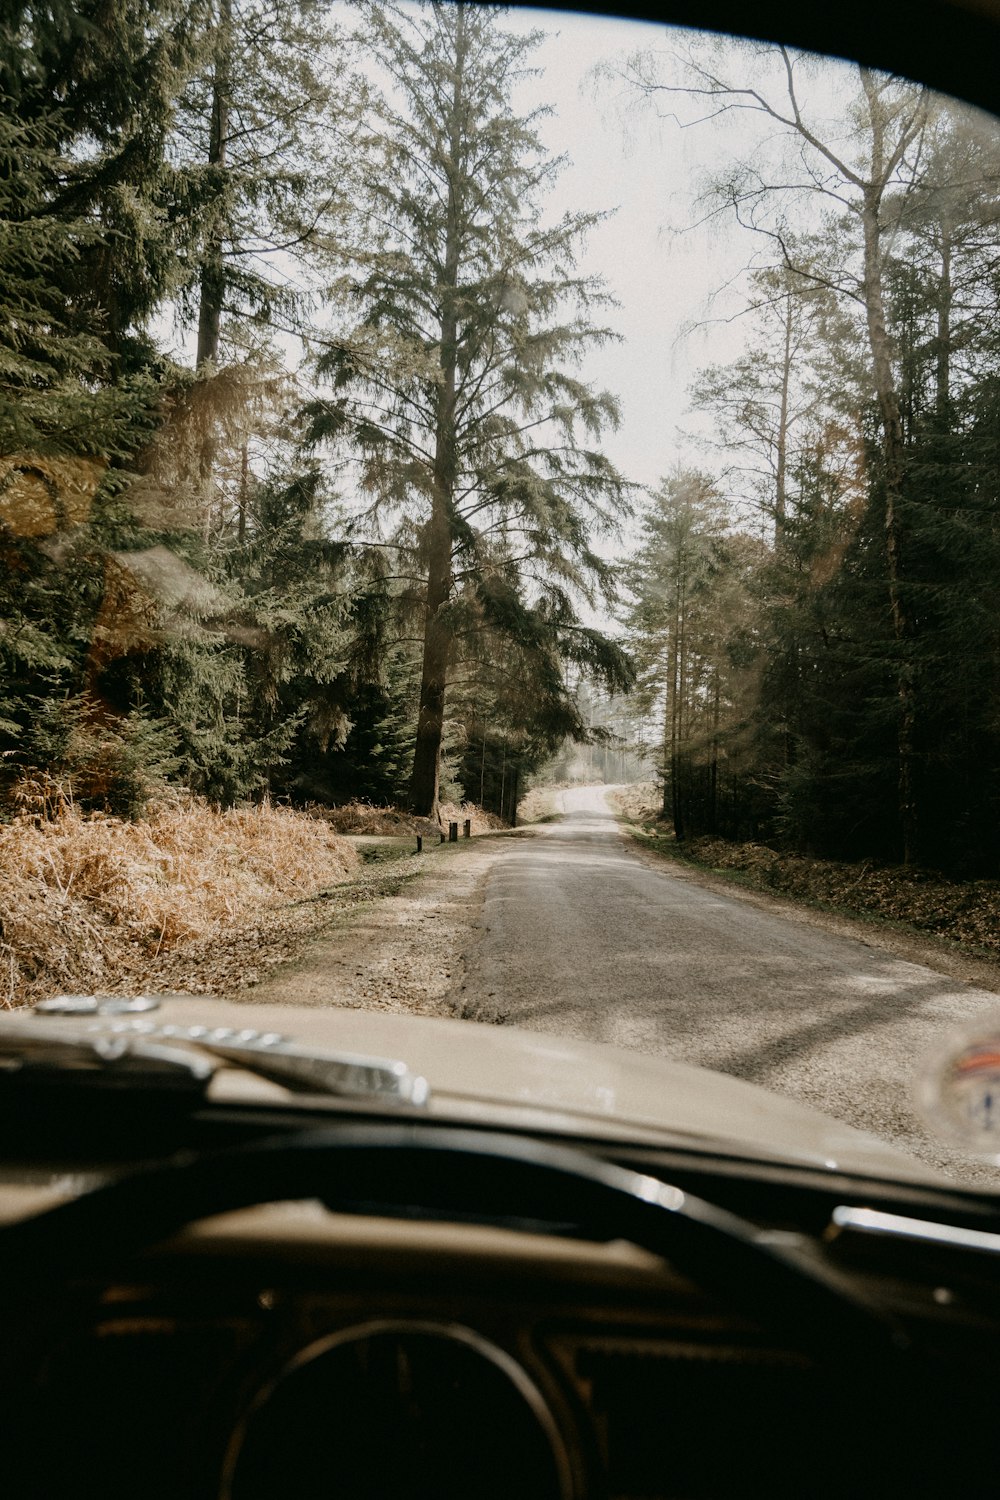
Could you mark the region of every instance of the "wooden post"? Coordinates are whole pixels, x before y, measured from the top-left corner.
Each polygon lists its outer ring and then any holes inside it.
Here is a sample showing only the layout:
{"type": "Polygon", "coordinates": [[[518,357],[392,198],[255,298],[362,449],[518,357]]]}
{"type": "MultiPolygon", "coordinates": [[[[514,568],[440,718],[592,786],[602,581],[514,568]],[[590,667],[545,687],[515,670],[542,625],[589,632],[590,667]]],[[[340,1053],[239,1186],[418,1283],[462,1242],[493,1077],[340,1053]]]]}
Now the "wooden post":
{"type": "Polygon", "coordinates": [[[448,829],[448,836],[449,842],[457,842],[458,838],[458,823],[457,822],[449,822],[448,829]]]}
{"type": "Polygon", "coordinates": [[[471,837],[471,819],[465,819],[463,827],[463,833],[465,838],[468,839],[471,837]]]}
{"type": "Polygon", "coordinates": [[[416,835],[416,844],[417,846],[416,851],[418,854],[422,852],[423,846],[423,839],[421,835],[416,835]]]}

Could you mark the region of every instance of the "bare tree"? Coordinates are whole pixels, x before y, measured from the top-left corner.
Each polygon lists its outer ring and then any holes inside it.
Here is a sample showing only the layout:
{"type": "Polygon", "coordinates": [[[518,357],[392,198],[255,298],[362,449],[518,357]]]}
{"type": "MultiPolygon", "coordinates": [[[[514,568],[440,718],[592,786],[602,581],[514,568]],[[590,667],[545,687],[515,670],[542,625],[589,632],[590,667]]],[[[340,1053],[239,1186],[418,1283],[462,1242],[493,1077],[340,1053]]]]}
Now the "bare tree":
{"type": "Polygon", "coordinates": [[[901,505],[904,497],[905,447],[899,386],[887,324],[886,269],[890,242],[903,200],[920,181],[923,145],[931,114],[931,98],[924,89],[859,65],[854,71],[856,89],[838,121],[815,126],[801,82],[810,62],[787,49],[751,44],[734,53],[743,63],[743,79],[728,74],[726,61],[735,55],[724,46],[714,44],[667,55],[647,52],[634,55],[617,73],[636,94],[686,127],[744,111],[768,125],[763,149],[738,162],[710,187],[709,213],[727,213],[771,243],[776,264],[792,277],[850,299],[860,311],[866,338],[868,374],[879,416],[881,439],[881,486],[888,600],[896,649],[898,809],[903,861],[911,862],[916,840],[916,805],[913,781],[915,746],[915,689],[908,645],[910,632],[903,582],[901,505]],[[826,262],[803,256],[797,226],[804,200],[820,199],[831,250],[826,262]],[[686,119],[677,115],[678,104],[689,106],[686,119]],[[842,238],[850,233],[852,241],[845,255],[842,238]]]}

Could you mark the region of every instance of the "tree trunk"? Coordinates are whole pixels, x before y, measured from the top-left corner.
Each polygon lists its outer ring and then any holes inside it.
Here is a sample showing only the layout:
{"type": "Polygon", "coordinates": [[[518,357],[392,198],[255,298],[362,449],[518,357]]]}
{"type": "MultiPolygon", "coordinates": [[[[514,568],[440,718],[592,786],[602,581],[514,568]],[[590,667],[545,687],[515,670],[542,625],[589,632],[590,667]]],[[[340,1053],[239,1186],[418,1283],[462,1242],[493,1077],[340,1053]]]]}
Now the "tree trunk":
{"type": "Polygon", "coordinates": [[[941,270],[938,299],[936,366],[936,408],[938,418],[944,429],[948,423],[950,403],[951,315],[953,295],[951,267],[952,252],[951,227],[946,214],[941,225],[941,270]]]}
{"type": "Polygon", "coordinates": [[[779,421],[776,444],[775,503],[774,541],[776,550],[782,547],[785,539],[787,504],[787,457],[789,418],[789,406],[793,325],[792,294],[788,293],[785,298],[785,325],[780,398],[779,421]]]}
{"type": "Polygon", "coordinates": [[[681,745],[683,728],[682,719],[684,700],[685,670],[685,650],[684,633],[686,606],[685,591],[686,583],[683,554],[678,558],[678,574],[676,582],[673,646],[671,737],[671,789],[672,815],[675,837],[679,841],[683,841],[686,835],[684,797],[681,782],[681,745]]]}
{"type": "Polygon", "coordinates": [[[671,634],[664,677],[665,685],[661,760],[663,781],[662,788],[662,815],[664,819],[671,815],[671,798],[672,758],[671,754],[673,701],[673,635],[671,634]]]}
{"type": "Polygon", "coordinates": [[[712,736],[710,751],[710,784],[709,788],[710,802],[710,830],[714,836],[718,830],[718,771],[719,749],[720,699],[720,684],[717,670],[714,678],[712,736]]]}
{"type": "MultiPolygon", "coordinates": [[[[231,84],[230,75],[230,54],[232,42],[232,0],[220,0],[214,64],[208,162],[211,169],[210,180],[218,178],[220,197],[227,160],[231,84]]],[[[224,288],[223,247],[223,228],[221,216],[217,214],[213,220],[201,274],[196,368],[217,362],[219,347],[224,288]]]]}
{"type": "Polygon", "coordinates": [[[241,473],[238,506],[237,529],[238,541],[242,544],[246,538],[247,508],[249,484],[249,447],[248,440],[243,441],[241,455],[241,473]]]}
{"type": "Polygon", "coordinates": [[[451,104],[448,205],[441,299],[440,383],[437,389],[431,515],[425,534],[428,574],[419,714],[409,801],[414,814],[436,818],[439,804],[440,762],[448,671],[452,641],[447,611],[452,589],[453,533],[452,521],[458,466],[458,440],[456,410],[458,342],[457,308],[460,264],[463,83],[466,43],[464,9],[459,5],[456,23],[456,61],[451,104]]]}
{"type": "Polygon", "coordinates": [[[429,562],[419,711],[410,794],[411,809],[419,816],[436,818],[438,813],[440,778],[440,759],[451,636],[445,613],[451,590],[452,541],[448,513],[435,495],[435,510],[429,526],[429,562]]]}
{"type": "Polygon", "coordinates": [[[913,771],[914,767],[916,708],[912,665],[909,659],[909,623],[901,587],[902,572],[900,539],[905,460],[904,435],[898,390],[893,372],[884,303],[880,210],[885,187],[884,174],[885,146],[883,121],[869,73],[861,69],[862,83],[869,101],[872,131],[872,174],[863,194],[862,221],[864,244],[864,299],[875,386],[883,434],[884,494],[884,532],[890,614],[897,651],[897,797],[902,863],[909,866],[915,855],[917,826],[913,771]]]}

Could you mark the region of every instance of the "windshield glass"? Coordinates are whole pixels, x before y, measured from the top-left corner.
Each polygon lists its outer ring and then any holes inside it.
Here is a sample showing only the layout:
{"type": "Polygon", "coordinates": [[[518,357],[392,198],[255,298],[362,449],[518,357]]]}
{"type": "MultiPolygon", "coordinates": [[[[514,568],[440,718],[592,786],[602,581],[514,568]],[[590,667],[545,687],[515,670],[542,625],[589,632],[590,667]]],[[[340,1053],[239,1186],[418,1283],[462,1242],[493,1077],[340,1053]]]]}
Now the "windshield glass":
{"type": "MultiPolygon", "coordinates": [[[[996,121],[903,79],[779,47],[612,19],[468,6],[157,0],[146,7],[14,4],[0,52],[0,1004],[16,1010],[62,994],[215,994],[242,1002],[441,1016],[525,1028],[535,1040],[502,1076],[507,1095],[777,1151],[814,1139],[798,1100],[963,1179],[994,1187],[998,1169],[968,1153],[991,1149],[1000,1049],[989,1044],[1000,971],[1000,449],[1000,142],[996,121]],[[781,1095],[768,1145],[747,1122],[760,1102],[695,1075],[643,1071],[651,1058],[708,1069],[781,1095]],[[580,1041],[624,1048],[626,1061],[573,1050],[580,1041]]],[[[449,1088],[498,1095],[469,1052],[452,1065],[449,1088]]],[[[443,1040],[412,1062],[431,1076],[443,1040]]],[[[357,1053],[384,1051],[360,1029],[357,1053]]]]}

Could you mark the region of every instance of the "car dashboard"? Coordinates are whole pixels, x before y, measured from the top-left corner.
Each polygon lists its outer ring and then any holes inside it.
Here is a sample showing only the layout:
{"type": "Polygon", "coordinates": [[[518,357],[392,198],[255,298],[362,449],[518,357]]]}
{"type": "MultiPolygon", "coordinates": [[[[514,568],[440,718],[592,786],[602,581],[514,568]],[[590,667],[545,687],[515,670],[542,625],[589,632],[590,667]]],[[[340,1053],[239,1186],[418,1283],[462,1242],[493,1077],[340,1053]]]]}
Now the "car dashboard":
{"type": "MultiPolygon", "coordinates": [[[[767,1241],[799,1247],[902,1332],[902,1346],[875,1355],[848,1316],[827,1318],[822,1338],[787,1316],[780,1293],[748,1314],[735,1260],[731,1297],[665,1257],[608,1231],[597,1239],[556,1201],[550,1223],[532,1200],[520,1216],[503,1194],[496,1211],[447,1212],[419,1176],[392,1200],[332,1204],[301,1193],[201,1216],[154,1244],[107,1250],[94,1264],[65,1246],[67,1271],[24,1276],[8,1263],[1,1304],[7,1494],[215,1497],[515,1496],[535,1500],[660,1500],[729,1495],[931,1494],[991,1481],[990,1434],[1000,1389],[991,1354],[1000,1325],[997,1216],[988,1201],[970,1193],[896,1186],[701,1155],[588,1141],[574,1143],[582,1157],[619,1163],[753,1222],[767,1241]]],[[[70,1164],[78,1184],[107,1181],[110,1163],[89,1157],[70,1164]]],[[[142,1163],[120,1140],[111,1176],[132,1176],[142,1163]]],[[[10,1169],[11,1179],[42,1182],[46,1168],[38,1158],[10,1169]]],[[[237,1155],[263,1128],[231,1118],[237,1155]]]]}

